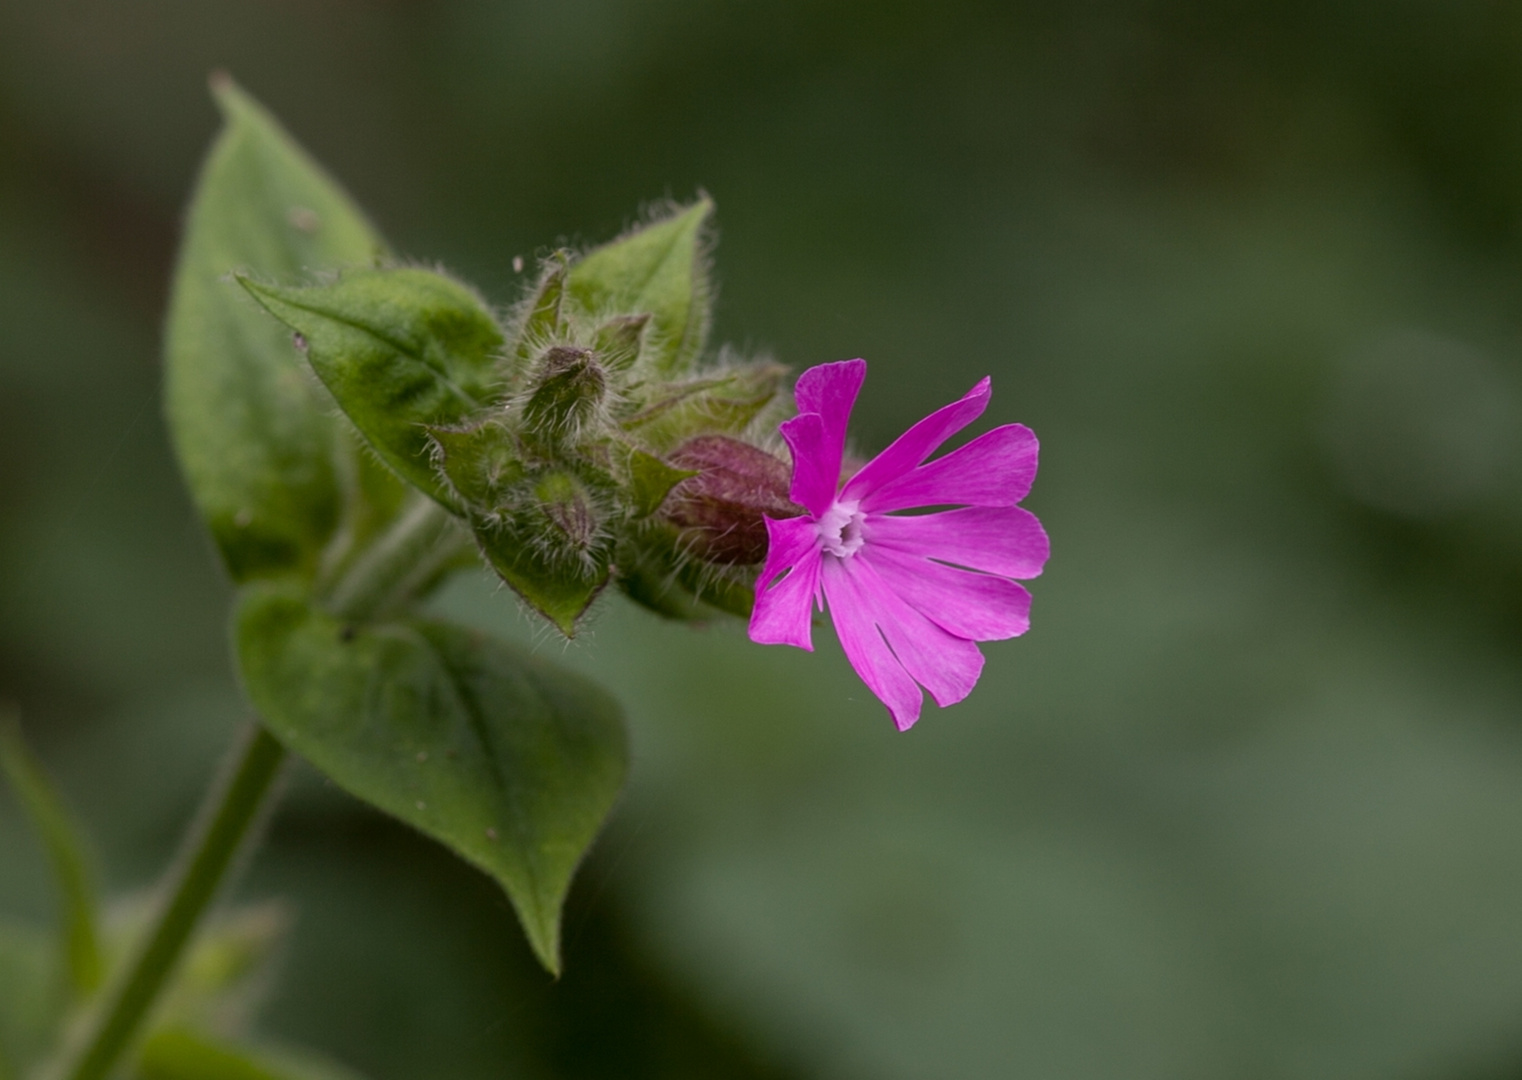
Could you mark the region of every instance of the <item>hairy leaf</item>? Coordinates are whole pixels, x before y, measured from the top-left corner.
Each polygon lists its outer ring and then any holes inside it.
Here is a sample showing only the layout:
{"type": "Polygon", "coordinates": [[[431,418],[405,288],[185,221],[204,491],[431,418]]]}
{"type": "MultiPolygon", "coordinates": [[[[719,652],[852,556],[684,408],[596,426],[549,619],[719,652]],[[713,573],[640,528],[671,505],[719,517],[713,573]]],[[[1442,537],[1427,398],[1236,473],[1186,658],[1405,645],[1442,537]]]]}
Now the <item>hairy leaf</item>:
{"type": "Polygon", "coordinates": [[[626,745],[618,705],[596,686],[507,645],[449,623],[412,619],[351,626],[316,610],[290,587],[255,586],[245,590],[236,619],[236,640],[242,675],[253,702],[277,737],[348,791],[442,842],[500,882],[514,905],[538,957],[552,971],[559,971],[559,917],[572,874],[616,798],[626,770],[626,745]]]}
{"type": "Polygon", "coordinates": [[[468,288],[441,274],[417,268],[351,270],[330,284],[300,288],[265,284],[244,278],[241,283],[275,316],[298,333],[313,368],[350,419],[398,474],[448,507],[458,507],[434,468],[426,426],[446,426],[465,422],[495,394],[495,362],[503,343],[502,333],[484,303],[468,288]]]}
{"type": "Polygon", "coordinates": [[[524,601],[551,621],[568,637],[574,637],[576,624],[607,583],[610,574],[606,553],[585,562],[552,558],[541,541],[548,522],[528,523],[516,519],[478,522],[474,526],[477,542],[483,555],[492,568],[524,601]]]}
{"type": "Polygon", "coordinates": [[[428,431],[436,447],[437,465],[458,499],[479,514],[491,513],[507,504],[512,488],[523,480],[527,474],[516,440],[504,425],[496,421],[485,421],[465,428],[433,428],[428,431]]]}
{"type": "Polygon", "coordinates": [[[193,197],[173,282],[166,336],[166,407],[176,449],[194,497],[235,580],[315,572],[321,552],[340,520],[344,492],[335,473],[335,455],[348,452],[323,391],[305,370],[287,332],[247,298],[228,277],[235,270],[288,281],[311,271],[372,262],[384,251],[384,243],[337,184],[307,156],[264,109],[228,81],[214,87],[226,124],[209,153],[193,197]]]}
{"type": "Polygon", "coordinates": [[[696,470],[675,467],[659,458],[639,450],[634,450],[629,457],[629,488],[636,515],[642,517],[655,513],[673,488],[683,480],[696,475],[696,470]]]}
{"type": "Polygon", "coordinates": [[[645,345],[655,373],[663,376],[687,372],[701,351],[710,322],[711,290],[704,246],[706,224],[713,211],[713,203],[706,198],[593,251],[572,266],[568,279],[568,293],[582,309],[595,316],[648,312],[652,317],[645,345]]]}
{"type": "Polygon", "coordinates": [[[678,530],[664,521],[649,520],[640,523],[638,531],[629,537],[617,553],[618,576],[617,585],[631,600],[664,617],[682,621],[696,621],[712,617],[714,611],[704,607],[680,580],[683,561],[678,546],[678,530]]]}
{"type": "Polygon", "coordinates": [[[646,406],[623,421],[624,428],[650,448],[663,453],[694,436],[710,433],[737,434],[744,431],[776,398],[788,371],[778,364],[760,363],[705,377],[655,388],[646,406]]]}
{"type": "Polygon", "coordinates": [[[645,331],[651,319],[649,312],[617,316],[598,327],[593,336],[594,349],[598,362],[611,371],[622,371],[632,366],[638,359],[645,331]]]}

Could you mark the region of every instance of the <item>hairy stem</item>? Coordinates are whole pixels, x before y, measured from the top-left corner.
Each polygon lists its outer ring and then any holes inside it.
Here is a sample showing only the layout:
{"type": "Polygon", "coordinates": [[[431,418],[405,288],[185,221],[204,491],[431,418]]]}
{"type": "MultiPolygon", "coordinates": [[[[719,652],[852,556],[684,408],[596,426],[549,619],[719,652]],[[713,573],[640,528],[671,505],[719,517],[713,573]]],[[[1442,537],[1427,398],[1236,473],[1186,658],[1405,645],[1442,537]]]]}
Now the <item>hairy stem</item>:
{"type": "Polygon", "coordinates": [[[360,620],[375,618],[403,604],[463,546],[463,530],[449,513],[427,496],[415,495],[409,509],[356,560],[349,572],[336,582],[323,600],[323,606],[341,618],[360,620]]]}
{"type": "Polygon", "coordinates": [[[253,723],[231,767],[212,791],[169,878],[172,883],[152,930],[102,1004],[87,1035],[61,1076],[70,1080],[105,1080],[133,1040],[174,970],[181,955],[262,810],[286,754],[283,748],[259,723],[253,723]]]}

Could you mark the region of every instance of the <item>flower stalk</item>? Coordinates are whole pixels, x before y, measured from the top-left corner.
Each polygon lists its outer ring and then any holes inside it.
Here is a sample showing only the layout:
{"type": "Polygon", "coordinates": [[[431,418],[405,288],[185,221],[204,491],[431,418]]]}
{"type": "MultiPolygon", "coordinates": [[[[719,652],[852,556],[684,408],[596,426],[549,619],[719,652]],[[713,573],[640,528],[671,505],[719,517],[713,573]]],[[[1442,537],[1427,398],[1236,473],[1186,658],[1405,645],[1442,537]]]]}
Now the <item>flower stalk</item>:
{"type": "Polygon", "coordinates": [[[322,605],[341,618],[357,620],[377,618],[405,603],[422,590],[458,552],[465,542],[463,533],[452,516],[430,498],[418,494],[396,522],[357,559],[354,566],[329,589],[322,605]]]}
{"type": "Polygon", "coordinates": [[[229,767],[218,784],[214,786],[180,856],[168,876],[172,883],[155,924],[120,978],[106,996],[76,1054],[58,1075],[65,1080],[105,1080],[137,1037],[148,1014],[173,975],[179,961],[212,900],[262,814],[287,752],[257,721],[252,723],[229,767]]]}
{"type": "MultiPolygon", "coordinates": [[[[149,933],[117,982],[109,989],[66,1067],[55,1074],[60,1080],[106,1080],[135,1041],[158,998],[168,986],[201,921],[241,853],[247,849],[259,819],[272,809],[275,782],[287,752],[259,720],[252,721],[228,768],[212,789],[187,835],[182,852],[166,876],[163,905],[149,933]]],[[[453,518],[432,500],[420,495],[331,589],[324,604],[339,617],[359,621],[375,618],[409,599],[440,573],[460,549],[463,537],[453,518]]]]}

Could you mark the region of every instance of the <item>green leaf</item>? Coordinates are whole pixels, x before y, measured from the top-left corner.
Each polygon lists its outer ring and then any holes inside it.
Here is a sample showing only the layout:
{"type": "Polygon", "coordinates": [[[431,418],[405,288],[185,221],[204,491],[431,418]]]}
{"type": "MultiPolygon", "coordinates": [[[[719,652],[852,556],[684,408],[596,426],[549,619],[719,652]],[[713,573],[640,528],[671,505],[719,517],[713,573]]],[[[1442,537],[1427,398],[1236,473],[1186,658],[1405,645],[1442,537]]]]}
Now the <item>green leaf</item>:
{"type": "Polygon", "coordinates": [[[644,517],[656,512],[673,487],[685,479],[697,475],[697,471],[677,468],[654,456],[636,449],[630,454],[629,465],[630,482],[629,489],[637,517],[644,517]]]}
{"type": "Polygon", "coordinates": [[[315,269],[371,262],[385,250],[383,242],[342,190],[307,156],[264,109],[228,81],[214,87],[226,124],[208,155],[191,204],[173,282],[166,333],[166,393],[168,417],[177,453],[194,497],[235,580],[315,571],[320,553],[340,519],[342,494],[334,467],[337,426],[324,393],[307,372],[286,331],[248,300],[228,278],[236,270],[287,280],[315,269]]]}
{"type": "Polygon", "coordinates": [[[450,426],[467,420],[498,392],[495,364],[504,337],[486,306],[472,290],[441,274],[417,268],[351,270],[330,284],[302,288],[270,285],[240,277],[245,288],[276,317],[301,335],[311,366],[358,429],[400,476],[452,509],[456,504],[433,466],[427,426],[450,426]]]}
{"type": "Polygon", "coordinates": [[[473,527],[480,550],[494,571],[528,604],[554,623],[568,638],[574,637],[576,624],[608,582],[610,574],[607,558],[597,558],[589,565],[565,559],[553,559],[544,552],[544,534],[552,525],[546,520],[531,527],[515,519],[499,521],[477,521],[473,527]]]}
{"type": "Polygon", "coordinates": [[[738,434],[744,431],[775,399],[787,373],[787,368],[771,363],[757,363],[706,377],[656,388],[641,411],[623,420],[622,426],[650,448],[664,453],[696,435],[708,433],[738,434]]]}
{"type": "Polygon", "coordinates": [[[265,1045],[251,1046],[212,1036],[182,1025],[157,1029],[144,1040],[135,1067],[135,1080],[359,1080],[359,1074],[309,1052],[265,1045]]]}
{"type": "Polygon", "coordinates": [[[510,431],[500,422],[489,420],[464,428],[433,428],[428,431],[436,447],[436,463],[458,499],[481,513],[488,513],[506,505],[512,488],[524,480],[527,474],[516,440],[510,431]]]}
{"type": "Polygon", "coordinates": [[[568,280],[569,294],[583,310],[595,316],[649,312],[652,317],[647,346],[654,370],[663,376],[688,371],[701,351],[710,322],[711,290],[705,248],[705,226],[713,211],[713,202],[705,198],[593,251],[571,267],[568,280]]]}
{"type": "Polygon", "coordinates": [[[614,802],[625,776],[627,751],[618,705],[595,685],[501,642],[447,623],[409,618],[354,627],[317,611],[290,587],[262,585],[246,588],[236,616],[235,636],[242,675],[250,696],[273,733],[345,789],[443,843],[501,883],[517,911],[536,954],[551,972],[559,972],[559,918],[572,874],[614,802]]]}
{"type": "Polygon", "coordinates": [[[41,930],[0,921],[0,1076],[20,1077],[57,1039],[69,997],[68,979],[59,953],[48,934],[41,930]]]}
{"type": "Polygon", "coordinates": [[[725,613],[748,620],[754,608],[754,568],[748,571],[741,567],[722,567],[712,566],[688,559],[682,562],[678,579],[702,603],[725,613]]]}
{"type": "Polygon", "coordinates": [[[610,371],[622,371],[632,366],[638,359],[645,330],[651,319],[651,313],[645,312],[640,314],[618,316],[599,326],[594,333],[594,349],[598,362],[610,371]]]}
{"type": "Polygon", "coordinates": [[[74,994],[83,998],[99,987],[103,973],[96,895],[86,845],[54,787],[26,746],[18,722],[12,717],[0,714],[0,767],[45,847],[63,903],[62,938],[64,956],[74,994]]]}
{"type": "Polygon", "coordinates": [[[464,429],[429,429],[436,446],[439,468],[455,494],[468,507],[468,518],[479,549],[496,572],[527,603],[553,622],[568,637],[574,636],[576,622],[608,582],[613,547],[603,525],[614,511],[616,485],[609,475],[585,463],[574,471],[526,464],[514,435],[495,420],[464,429]]]}

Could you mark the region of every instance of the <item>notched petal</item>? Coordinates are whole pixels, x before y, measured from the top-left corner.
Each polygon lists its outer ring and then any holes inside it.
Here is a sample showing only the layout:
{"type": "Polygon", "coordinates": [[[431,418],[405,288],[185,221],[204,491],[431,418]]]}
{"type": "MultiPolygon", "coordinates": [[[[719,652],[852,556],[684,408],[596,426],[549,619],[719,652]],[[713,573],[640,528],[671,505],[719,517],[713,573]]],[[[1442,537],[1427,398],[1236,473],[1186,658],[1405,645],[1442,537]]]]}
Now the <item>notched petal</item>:
{"type": "Polygon", "coordinates": [[[926,688],[939,706],[946,707],[962,700],[971,692],[982,670],[983,658],[975,643],[946,631],[900,597],[870,561],[854,558],[847,563],[859,600],[878,627],[899,661],[915,681],[926,688]]]}
{"type": "Polygon", "coordinates": [[[898,478],[919,465],[950,437],[960,431],[984,412],[991,394],[991,380],[986,376],[959,400],[939,409],[917,423],[852,476],[842,493],[844,499],[863,499],[880,486],[898,478]]]}
{"type": "Polygon", "coordinates": [[[1007,578],[955,568],[878,545],[863,550],[856,558],[868,560],[899,597],[952,635],[975,641],[1000,640],[1020,636],[1028,630],[1031,596],[1025,588],[1007,578]]]}
{"type": "Polygon", "coordinates": [[[852,667],[867,686],[886,706],[897,728],[905,731],[916,722],[922,709],[923,696],[919,687],[885,641],[872,614],[872,606],[856,575],[850,572],[850,564],[832,559],[823,567],[822,584],[837,635],[852,667]]]}
{"type": "Polygon", "coordinates": [[[862,508],[873,513],[941,505],[1004,507],[1017,505],[1029,492],[1037,471],[1039,444],[1033,432],[1023,425],[1013,424],[994,429],[954,451],[883,485],[862,500],[862,508]]]}
{"type": "Polygon", "coordinates": [[[759,644],[786,644],[812,652],[811,625],[811,610],[819,585],[822,559],[815,549],[793,562],[773,569],[770,563],[757,583],[755,604],[751,616],[748,633],[751,640],[759,644]]]}
{"type": "Polygon", "coordinates": [[[840,455],[838,448],[832,460],[826,441],[824,423],[819,414],[805,413],[783,423],[779,428],[793,455],[793,469],[790,491],[792,501],[804,507],[817,517],[825,513],[835,498],[838,483],[840,455]]]}
{"type": "Polygon", "coordinates": [[[869,545],[1011,578],[1026,579],[1040,576],[1050,552],[1049,540],[1037,517],[1021,507],[969,507],[961,509],[914,516],[869,515],[866,521],[866,533],[869,545]]]}

